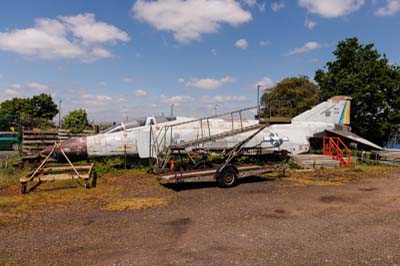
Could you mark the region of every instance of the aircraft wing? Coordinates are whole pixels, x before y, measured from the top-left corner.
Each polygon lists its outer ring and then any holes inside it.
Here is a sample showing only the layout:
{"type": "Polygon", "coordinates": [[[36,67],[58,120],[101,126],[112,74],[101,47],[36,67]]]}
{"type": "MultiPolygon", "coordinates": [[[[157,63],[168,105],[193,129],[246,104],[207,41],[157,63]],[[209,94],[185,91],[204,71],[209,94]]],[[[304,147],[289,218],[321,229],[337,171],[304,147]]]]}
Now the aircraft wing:
{"type": "Polygon", "coordinates": [[[383,148],[361,137],[349,131],[342,130],[338,129],[326,129],[326,132],[329,133],[334,134],[353,141],[367,146],[373,149],[378,150],[382,150],[383,148]]]}

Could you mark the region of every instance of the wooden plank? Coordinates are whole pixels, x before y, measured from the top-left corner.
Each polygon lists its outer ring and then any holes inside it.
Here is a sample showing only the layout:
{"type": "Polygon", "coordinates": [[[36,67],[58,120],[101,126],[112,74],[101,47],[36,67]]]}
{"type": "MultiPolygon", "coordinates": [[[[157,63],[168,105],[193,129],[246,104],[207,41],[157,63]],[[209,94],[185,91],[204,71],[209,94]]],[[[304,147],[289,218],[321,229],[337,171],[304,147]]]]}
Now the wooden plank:
{"type": "MultiPolygon", "coordinates": [[[[79,177],[75,174],[52,174],[50,175],[39,175],[34,177],[32,181],[52,181],[63,180],[82,179],[88,179],[91,177],[87,175],[80,175],[80,177],[79,177]]],[[[28,177],[23,177],[19,179],[21,183],[25,183],[30,181],[28,177]]]]}
{"type": "Polygon", "coordinates": [[[34,144],[55,144],[53,143],[58,142],[58,139],[54,140],[49,139],[45,139],[43,140],[23,140],[23,144],[25,145],[34,144]]]}
{"type": "Polygon", "coordinates": [[[24,130],[23,134],[26,135],[44,135],[42,134],[47,135],[56,135],[59,133],[56,131],[34,131],[24,130]]]}

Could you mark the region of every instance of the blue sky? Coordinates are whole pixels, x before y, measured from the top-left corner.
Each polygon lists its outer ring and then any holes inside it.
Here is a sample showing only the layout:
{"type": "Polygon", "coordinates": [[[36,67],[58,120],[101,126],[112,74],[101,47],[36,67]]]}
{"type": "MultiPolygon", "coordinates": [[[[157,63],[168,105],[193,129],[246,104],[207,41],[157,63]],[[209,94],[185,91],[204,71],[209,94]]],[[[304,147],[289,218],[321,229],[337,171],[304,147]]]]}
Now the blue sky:
{"type": "Polygon", "coordinates": [[[171,103],[175,105],[175,115],[200,116],[214,112],[215,106],[221,111],[256,104],[256,84],[269,87],[285,77],[307,75],[313,78],[315,70],[323,67],[327,61],[333,59],[332,53],[338,41],[348,37],[357,36],[362,44],[373,42],[381,53],[385,53],[392,63],[400,64],[400,0],[294,0],[290,1],[248,0],[160,0],[156,1],[108,0],[24,0],[2,0],[0,6],[0,100],[16,97],[27,97],[43,92],[52,94],[56,102],[63,100],[62,114],[76,108],[85,108],[88,112],[90,119],[98,122],[123,120],[144,115],[169,113],[171,103]]]}

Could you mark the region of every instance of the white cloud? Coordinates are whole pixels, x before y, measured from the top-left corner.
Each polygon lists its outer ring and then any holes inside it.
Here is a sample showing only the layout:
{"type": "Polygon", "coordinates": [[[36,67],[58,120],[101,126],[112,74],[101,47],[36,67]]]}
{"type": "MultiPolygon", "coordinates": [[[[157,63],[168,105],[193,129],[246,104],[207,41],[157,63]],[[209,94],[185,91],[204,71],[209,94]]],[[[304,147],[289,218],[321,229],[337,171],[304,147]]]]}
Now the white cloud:
{"type": "Polygon", "coordinates": [[[44,59],[66,58],[67,59],[77,58],[83,61],[93,61],[97,59],[107,58],[112,56],[111,52],[102,46],[108,43],[114,44],[118,41],[129,41],[128,35],[114,26],[103,22],[96,22],[94,14],[80,14],[76,16],[62,17],[55,19],[48,19],[44,18],[36,19],[33,27],[24,29],[17,29],[12,31],[0,32],[0,50],[18,53],[25,56],[36,57],[44,59]]]}
{"type": "Polygon", "coordinates": [[[13,84],[8,87],[13,90],[18,90],[22,88],[22,85],[20,84],[13,84]]]}
{"type": "Polygon", "coordinates": [[[76,16],[62,16],[58,18],[66,24],[68,31],[71,31],[74,36],[79,38],[88,43],[102,43],[109,42],[114,43],[118,40],[121,41],[126,42],[130,40],[129,36],[124,32],[112,25],[102,22],[97,22],[94,14],[84,13],[86,14],[80,14],[76,16]]]}
{"type": "Polygon", "coordinates": [[[17,83],[9,85],[6,89],[4,89],[2,94],[0,96],[0,100],[5,100],[14,97],[27,97],[36,94],[49,91],[49,86],[44,84],[42,84],[35,82],[30,82],[25,84],[21,84],[17,83]]]}
{"type": "Polygon", "coordinates": [[[94,106],[107,106],[119,103],[127,102],[129,97],[121,96],[99,95],[80,90],[79,92],[78,90],[78,97],[71,100],[71,102],[75,104],[79,104],[80,106],[84,106],[88,108],[92,108],[94,106]]]}
{"type": "Polygon", "coordinates": [[[122,77],[121,80],[122,82],[129,83],[133,83],[134,81],[135,80],[129,77],[122,77]]]}
{"type": "Polygon", "coordinates": [[[306,28],[310,29],[311,30],[315,28],[317,24],[315,21],[309,20],[306,16],[304,24],[306,28]]]}
{"type": "Polygon", "coordinates": [[[266,4],[264,1],[262,4],[257,4],[258,8],[260,12],[265,12],[265,8],[266,4]]]}
{"type": "Polygon", "coordinates": [[[26,85],[27,88],[35,91],[39,91],[43,92],[44,91],[48,91],[49,89],[49,87],[47,85],[34,82],[31,82],[27,84],[26,85]]]}
{"type": "Polygon", "coordinates": [[[285,6],[286,6],[284,2],[273,2],[271,5],[271,9],[275,12],[279,11],[281,9],[285,8],[285,6]]]}
{"type": "Polygon", "coordinates": [[[375,12],[375,15],[380,16],[392,16],[399,12],[400,10],[400,0],[386,0],[386,5],[383,7],[378,8],[375,12]]]}
{"type": "Polygon", "coordinates": [[[164,104],[167,104],[172,105],[170,104],[178,105],[194,101],[194,98],[190,96],[176,96],[168,97],[164,95],[161,95],[160,98],[160,102],[164,104]]]}
{"type": "Polygon", "coordinates": [[[261,80],[254,84],[254,88],[258,89],[257,88],[259,85],[262,90],[272,88],[275,84],[275,82],[271,79],[268,77],[263,77],[261,80]]]}
{"type": "Polygon", "coordinates": [[[217,50],[216,49],[212,49],[211,52],[215,57],[217,54],[217,50]]]}
{"type": "Polygon", "coordinates": [[[146,94],[148,93],[144,90],[136,90],[134,94],[135,96],[140,97],[148,95],[146,94]]]}
{"type": "Polygon", "coordinates": [[[306,9],[310,13],[318,14],[319,16],[327,18],[331,18],[343,16],[347,15],[358,10],[365,2],[365,0],[299,0],[298,2],[300,6],[306,9]]]}
{"type": "Polygon", "coordinates": [[[214,97],[206,96],[202,96],[199,101],[203,103],[223,103],[240,102],[245,102],[249,100],[246,96],[212,96],[214,97]]]}
{"type": "Polygon", "coordinates": [[[247,40],[242,38],[243,39],[240,39],[235,42],[235,46],[241,49],[246,49],[248,47],[248,43],[247,40]]]}
{"type": "Polygon", "coordinates": [[[255,0],[243,0],[244,3],[250,7],[252,7],[256,6],[260,12],[264,12],[265,11],[265,7],[266,3],[264,2],[260,4],[255,0]]]}
{"type": "Polygon", "coordinates": [[[14,96],[18,96],[21,94],[16,90],[11,88],[7,88],[4,92],[6,96],[12,96],[16,97],[14,96]]]}
{"type": "Polygon", "coordinates": [[[185,85],[185,87],[190,88],[195,88],[209,90],[214,90],[226,84],[235,82],[235,79],[229,76],[227,76],[220,79],[204,78],[200,79],[196,78],[191,79],[187,81],[185,79],[181,78],[178,79],[177,82],[185,85]]]}
{"type": "Polygon", "coordinates": [[[252,17],[251,13],[245,10],[241,7],[240,3],[233,0],[161,0],[155,1],[137,0],[133,6],[132,10],[135,18],[150,24],[158,30],[171,31],[178,42],[185,43],[201,39],[201,35],[207,33],[212,33],[217,32],[222,23],[226,23],[232,26],[236,26],[250,21],[252,17]]]}
{"type": "Polygon", "coordinates": [[[102,81],[98,83],[98,87],[99,86],[103,88],[107,87],[107,83],[103,81],[102,81]]]}
{"type": "Polygon", "coordinates": [[[97,60],[98,59],[109,58],[113,56],[109,51],[103,48],[96,47],[92,49],[89,55],[90,55],[87,61],[97,60]]]}
{"type": "Polygon", "coordinates": [[[271,43],[267,40],[263,40],[259,42],[259,45],[262,47],[266,47],[271,43]]]}
{"type": "Polygon", "coordinates": [[[303,47],[295,48],[290,51],[289,51],[287,55],[291,55],[303,53],[309,52],[309,51],[317,49],[322,47],[322,45],[316,42],[312,41],[313,42],[306,42],[303,47]]]}
{"type": "Polygon", "coordinates": [[[256,0],[244,0],[242,1],[251,7],[257,4],[256,0]]]}

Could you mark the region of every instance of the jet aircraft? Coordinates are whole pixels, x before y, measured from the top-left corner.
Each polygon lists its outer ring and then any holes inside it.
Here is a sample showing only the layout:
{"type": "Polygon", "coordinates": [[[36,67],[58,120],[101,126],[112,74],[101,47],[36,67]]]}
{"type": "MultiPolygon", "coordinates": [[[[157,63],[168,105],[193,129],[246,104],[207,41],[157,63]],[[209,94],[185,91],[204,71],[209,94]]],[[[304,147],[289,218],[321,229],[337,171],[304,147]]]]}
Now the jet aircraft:
{"type": "MultiPolygon", "coordinates": [[[[182,117],[149,116],[129,123],[122,123],[100,134],[86,137],[72,138],[61,143],[59,147],[73,160],[79,160],[99,157],[120,156],[135,156],[143,159],[156,156],[151,147],[156,142],[162,139],[157,137],[164,128],[174,128],[167,134],[168,138],[163,140],[163,145],[186,143],[201,138],[205,134],[218,135],[236,128],[250,128],[259,124],[259,119],[231,119],[213,118],[201,119],[182,117]]],[[[251,151],[258,151],[254,154],[285,150],[292,154],[307,153],[310,149],[310,139],[323,135],[337,135],[352,142],[377,150],[383,149],[369,141],[354,134],[350,130],[350,104],[351,98],[346,96],[335,96],[317,105],[303,113],[291,119],[291,124],[274,124],[266,127],[247,142],[245,146],[251,156],[251,151]]],[[[257,129],[236,134],[195,145],[189,149],[216,151],[227,150],[253,134],[257,129]]],[[[48,147],[42,154],[48,154],[52,147],[48,147]]],[[[60,152],[58,148],[56,154],[60,152]]]]}

